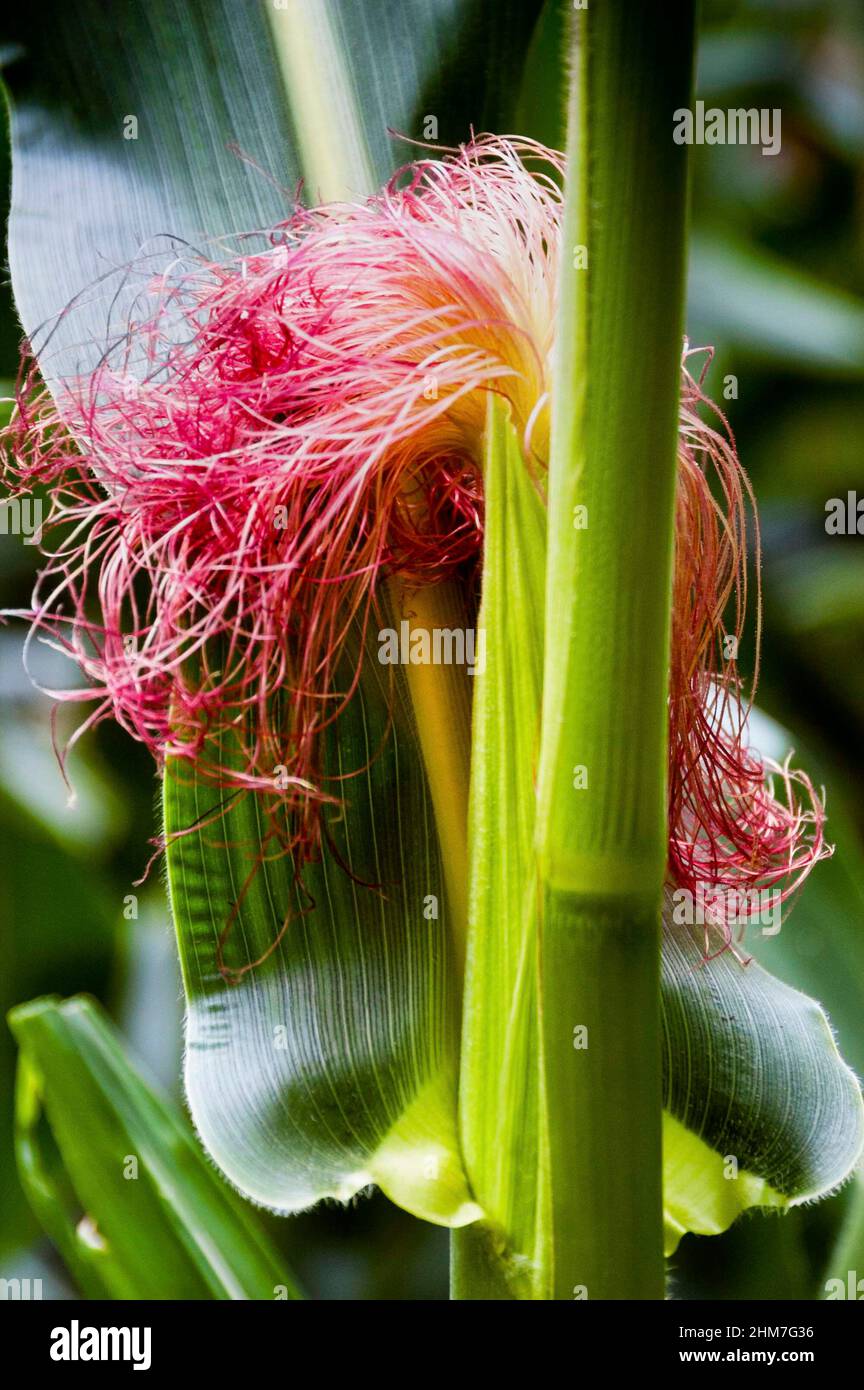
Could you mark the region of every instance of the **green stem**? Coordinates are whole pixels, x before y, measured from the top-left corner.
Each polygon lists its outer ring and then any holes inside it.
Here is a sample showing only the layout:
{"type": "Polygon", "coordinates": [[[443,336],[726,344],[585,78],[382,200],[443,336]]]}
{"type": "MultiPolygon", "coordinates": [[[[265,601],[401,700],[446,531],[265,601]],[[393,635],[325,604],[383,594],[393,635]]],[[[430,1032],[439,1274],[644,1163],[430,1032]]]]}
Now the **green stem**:
{"type": "Polygon", "coordinates": [[[667,702],[677,423],[685,257],[686,149],[672,142],[673,112],[690,100],[694,17],[691,2],[665,7],[662,24],[643,0],[600,0],[581,13],[569,117],[569,162],[553,404],[546,606],[554,641],[547,640],[538,790],[537,850],[543,897],[538,966],[543,1084],[548,1140],[545,1170],[548,1278],[553,1298],[662,1298],[661,1085],[659,994],[659,911],[666,859],[667,702]]]}
{"type": "Polygon", "coordinates": [[[516,1297],[508,1282],[504,1266],[490,1230],[484,1225],[476,1224],[452,1230],[451,1234],[450,1299],[462,1301],[515,1301],[516,1297]]]}

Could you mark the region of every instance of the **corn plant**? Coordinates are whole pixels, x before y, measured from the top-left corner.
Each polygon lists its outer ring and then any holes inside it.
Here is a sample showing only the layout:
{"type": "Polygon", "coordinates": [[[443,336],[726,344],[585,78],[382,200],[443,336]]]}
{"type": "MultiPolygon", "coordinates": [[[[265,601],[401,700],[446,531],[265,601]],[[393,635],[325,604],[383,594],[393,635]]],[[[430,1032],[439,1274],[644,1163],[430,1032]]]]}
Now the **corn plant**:
{"type": "MultiPolygon", "coordinates": [[[[125,13],[120,44],[91,91],[76,89],[73,55],[82,27],[100,53],[114,42],[113,19],[93,0],[61,8],[32,70],[10,74],[14,181],[9,253],[17,305],[28,340],[6,443],[9,486],[51,498],[29,634],[68,655],[85,679],[54,695],[85,710],[76,735],[110,719],[153,752],[162,790],[155,853],[163,856],[186,996],[185,1093],[200,1142],[239,1194],[284,1216],[376,1186],[416,1218],[450,1228],[455,1299],[663,1299],[667,1258],[685,1234],[718,1235],[751,1207],[784,1211],[832,1192],[852,1174],[864,1143],[861,1094],[819,1005],[759,967],[748,945],[829,851],[822,794],[789,757],[760,750],[737,652],[760,639],[758,517],[728,418],[710,399],[710,351],[684,340],[688,146],[673,139],[674,114],[693,103],[694,5],[665,6],[663,24],[638,0],[488,5],[477,0],[293,0],[251,6],[164,0],[125,13]]],[[[63,1160],[81,1173],[81,1137],[68,1122],[54,1047],[85,1089],[96,1075],[145,1143],[153,1128],[189,1167],[189,1197],[155,1223],[194,1228],[205,1209],[239,1258],[229,1279],[186,1237],[177,1279],[222,1298],[295,1285],[197,1169],[192,1138],[123,1076],[118,1046],[83,1006],[46,1001],[12,1015],[21,1048],[20,1160],[38,1202],[36,1116],[44,1102],[63,1160]]],[[[133,1288],[116,1201],[106,1217],[120,1245],[106,1277],[43,1198],[41,1216],[90,1289],[133,1288]]]]}

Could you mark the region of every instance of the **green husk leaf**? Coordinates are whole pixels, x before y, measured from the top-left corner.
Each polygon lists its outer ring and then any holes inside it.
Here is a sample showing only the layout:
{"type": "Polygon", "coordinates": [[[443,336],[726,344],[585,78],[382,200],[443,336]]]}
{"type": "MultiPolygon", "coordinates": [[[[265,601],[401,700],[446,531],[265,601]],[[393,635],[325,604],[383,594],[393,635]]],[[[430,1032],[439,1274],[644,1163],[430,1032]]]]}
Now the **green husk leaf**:
{"type": "Polygon", "coordinates": [[[289,857],[272,855],[254,868],[263,829],[260,797],[241,796],[213,825],[208,823],[223,794],[175,763],[167,771],[164,796],[169,881],[187,999],[186,1089],[198,1131],[218,1165],[253,1200],[281,1212],[299,1211],[327,1197],[345,1200],[374,1183],[417,1216],[445,1225],[460,1225],[478,1215],[464,1179],[455,1131],[457,991],[451,911],[437,842],[432,796],[416,750],[416,730],[403,672],[398,672],[391,692],[374,646],[366,653],[359,691],[325,740],[325,778],[353,776],[337,786],[344,806],[324,811],[324,854],[297,874],[289,857]],[[219,968],[247,971],[233,984],[219,968]],[[218,944],[230,923],[221,960],[218,944]]]}
{"type": "Polygon", "coordinates": [[[667,1254],[673,1251],[684,1231],[713,1235],[727,1228],[740,1212],[752,1206],[789,1207],[825,1196],[849,1177],[864,1146],[864,1113],[858,1081],[839,1056],[825,1013],[813,1000],[763,970],[754,960],[745,965],[729,950],[705,962],[705,939],[699,928],[672,926],[667,919],[664,935],[662,1003],[665,1058],[664,1194],[667,1254]]]}
{"type": "MultiPolygon", "coordinates": [[[[837,848],[833,858],[817,867],[778,933],[749,933],[745,951],[760,963],[741,968],[731,955],[723,958],[731,992],[740,991],[745,1011],[775,1023],[765,1034],[773,1050],[781,1049],[786,1019],[793,1019],[799,1048],[810,1059],[807,1067],[786,1078],[786,1090],[794,1090],[796,1107],[803,1102],[811,1108],[813,1131],[803,1142],[790,1143],[784,1159],[801,1170],[796,1183],[803,1195],[790,1201],[777,1162],[778,1154],[754,1152],[772,1136],[756,1132],[746,1136],[751,1173],[766,1183],[767,1205],[791,1206],[825,1193],[848,1177],[861,1143],[859,1086],[854,1074],[839,1062],[831,1038],[836,1030],[840,1046],[860,1076],[862,1064],[858,1025],[863,1003],[860,926],[864,915],[864,898],[860,885],[861,851],[854,828],[833,791],[829,798],[830,834],[837,848]],[[832,1024],[808,996],[819,993],[830,1009],[832,1024]]],[[[723,1082],[714,1065],[712,1075],[717,1099],[713,1101],[713,1180],[692,1203],[690,1230],[713,1232],[717,1215],[743,1203],[741,1181],[729,1180],[721,1156],[735,1151],[736,1141],[718,1133],[717,1118],[721,1113],[723,1082]]],[[[791,734],[756,708],[748,718],[751,745],[781,763],[797,749],[791,734]]],[[[683,961],[679,961],[679,984],[669,979],[665,999],[675,991],[676,1009],[699,1011],[683,961]]],[[[762,1109],[777,1108],[776,1134],[779,1145],[787,1123],[783,1091],[766,1096],[762,1109]]],[[[728,1035],[725,1046],[735,1055],[736,1045],[731,1017],[719,1022],[728,1035]]],[[[698,1017],[680,1020],[694,1038],[703,1026],[698,1017]]],[[[698,974],[702,940],[688,947],[698,974]]],[[[805,766],[814,767],[809,750],[797,748],[798,758],[805,766]]],[[[665,1135],[669,1157],[677,1154],[671,1130],[665,1135]]],[[[673,1224],[666,1224],[670,1243],[676,1240],[673,1224]]],[[[712,1128],[706,1107],[705,1134],[712,1128]]],[[[676,1200],[685,1204],[690,1198],[683,1192],[676,1200]]],[[[723,1038],[717,1033],[718,1057],[723,1038]]],[[[757,1083],[757,1073],[751,1073],[750,1084],[757,1083]]]]}
{"type": "MultiPolygon", "coordinates": [[[[500,409],[490,413],[485,464],[486,524],[481,625],[486,633],[486,668],[475,680],[470,831],[472,872],[465,1031],[460,1087],[462,1140],[470,1181],[488,1220],[487,1242],[508,1271],[512,1288],[530,1288],[537,1259],[533,1170],[538,1158],[527,1116],[538,1113],[536,1013],[536,899],[532,891],[534,827],[519,789],[532,782],[539,722],[545,535],[541,501],[528,476],[516,436],[500,409]]],[[[840,1058],[824,1013],[817,1003],[753,963],[744,966],[730,950],[707,962],[702,931],[674,925],[667,902],[662,955],[664,1198],[667,1254],[673,1252],[684,1231],[716,1235],[752,1206],[785,1209],[827,1194],[849,1176],[864,1143],[860,1090],[854,1075],[840,1058]]]]}
{"type": "Polygon", "coordinates": [[[820,998],[828,1011],[842,1052],[859,1077],[864,1076],[864,1040],[860,1026],[864,1011],[864,853],[856,821],[854,804],[844,804],[842,771],[822,764],[815,753],[759,709],[752,710],[749,722],[751,745],[782,764],[788,756],[809,769],[817,784],[824,778],[827,784],[827,834],[836,851],[830,859],[820,864],[800,891],[779,933],[754,937],[749,946],[762,966],[802,992],[820,998]]]}
{"type": "Polygon", "coordinates": [[[485,634],[486,668],[475,678],[469,827],[471,879],[460,1094],[460,1125],[466,1164],[476,1196],[506,1251],[504,1262],[515,1284],[534,1288],[530,1271],[536,1263],[535,1234],[539,1215],[536,1176],[541,1164],[542,1121],[536,1008],[537,893],[533,805],[529,795],[537,755],[544,635],[545,504],[537,484],[527,472],[516,434],[505,410],[490,397],[484,460],[485,504],[483,595],[478,625],[485,634]]]}

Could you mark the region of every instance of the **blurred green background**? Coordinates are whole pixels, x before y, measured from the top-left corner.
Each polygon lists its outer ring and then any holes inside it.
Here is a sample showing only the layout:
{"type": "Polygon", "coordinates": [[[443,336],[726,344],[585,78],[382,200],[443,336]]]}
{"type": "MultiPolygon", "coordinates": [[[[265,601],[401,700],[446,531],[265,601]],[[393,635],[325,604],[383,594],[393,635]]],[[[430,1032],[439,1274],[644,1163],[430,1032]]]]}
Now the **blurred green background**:
{"type": "MultiPolygon", "coordinates": [[[[780,937],[759,950],[764,963],[823,1000],[849,1063],[864,1074],[864,810],[858,777],[864,751],[864,536],[826,536],[825,502],[864,486],[864,15],[859,0],[752,0],[702,5],[697,94],[709,105],[781,108],[782,151],[772,158],[749,146],[706,146],[693,150],[693,250],[688,329],[691,344],[717,348],[706,389],[726,408],[761,505],[765,624],[759,706],[793,733],[800,758],[827,790],[830,838],[839,846],[833,862],[820,866],[780,937]],[[735,377],[738,397],[723,401],[724,378],[735,377]]],[[[0,816],[4,849],[0,873],[0,987],[3,1009],[46,992],[90,992],[103,1001],[149,1072],[179,1099],[181,1036],[180,985],[159,870],[135,887],[149,857],[158,788],[153,768],[143,750],[106,724],[72,755],[73,806],[51,750],[50,702],[32,688],[21,665],[22,625],[12,621],[0,629],[0,816]]],[[[260,1217],[311,1297],[331,1299],[445,1299],[447,1290],[447,1237],[373,1196],[346,1209],[326,1208],[290,1221],[260,1217]]],[[[675,1261],[671,1286],[675,1297],[814,1297],[848,1194],[779,1221],[754,1217],[720,1239],[686,1238],[675,1261]]],[[[76,1298],[78,1292],[29,1210],[16,1178],[12,1148],[13,1041],[5,1027],[0,1036],[0,1276],[42,1277],[45,1297],[76,1298]]],[[[0,606],[26,607],[39,554],[16,536],[0,536],[0,606]]],[[[0,301],[0,377],[15,378],[19,332],[7,286],[0,301]]],[[[65,709],[57,722],[59,743],[70,729],[65,709]]],[[[50,683],[52,665],[40,662],[40,674],[50,683]]],[[[8,190],[8,154],[1,183],[8,190]]]]}

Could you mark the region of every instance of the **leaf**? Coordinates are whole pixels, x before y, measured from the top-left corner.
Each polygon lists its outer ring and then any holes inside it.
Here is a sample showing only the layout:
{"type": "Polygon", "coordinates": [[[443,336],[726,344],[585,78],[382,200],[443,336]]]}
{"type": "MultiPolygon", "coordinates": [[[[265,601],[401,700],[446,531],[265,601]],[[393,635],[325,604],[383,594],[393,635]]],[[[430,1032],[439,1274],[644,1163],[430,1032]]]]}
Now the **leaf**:
{"type": "MultiPolygon", "coordinates": [[[[494,411],[487,430],[484,580],[480,622],[487,634],[487,669],[476,678],[471,814],[472,878],[465,1031],[461,1079],[461,1134],[471,1184],[493,1230],[511,1244],[511,1275],[520,1281],[520,1255],[533,1266],[535,1209],[530,1200],[533,1180],[520,1184],[520,1168],[532,1174],[536,1159],[526,1118],[536,1106],[536,910],[532,895],[533,823],[525,818],[520,788],[532,784],[540,706],[545,534],[541,504],[527,477],[512,427],[494,411]],[[518,710],[518,720],[506,719],[506,708],[518,710]]],[[[664,1061],[664,1199],[668,1254],[673,1252],[684,1231],[717,1235],[750,1206],[788,1208],[826,1194],[849,1176],[864,1143],[864,1114],[857,1080],[838,1054],[826,1017],[817,1003],[754,964],[742,965],[730,951],[707,963],[702,932],[674,925],[667,901],[661,984],[664,1061]],[[730,1177],[730,1157],[737,1161],[737,1177],[730,1177]]],[[[820,865],[814,878],[833,868],[820,865]]],[[[776,744],[766,751],[783,756],[776,744]]]]}
{"type": "MultiPolygon", "coordinates": [[[[841,804],[837,788],[842,779],[837,769],[825,768],[828,791],[828,835],[837,848],[833,858],[820,864],[803,886],[777,935],[753,935],[746,945],[762,965],[801,992],[820,998],[827,1011],[841,1052],[861,1077],[864,1067],[860,1021],[864,1011],[864,940],[860,928],[864,917],[864,860],[853,822],[841,804]]],[[[769,1223],[764,1230],[745,1224],[724,1237],[716,1253],[702,1249],[699,1241],[682,1244],[676,1259],[676,1287],[686,1287],[685,1297],[764,1297],[768,1287],[775,1298],[823,1297],[825,1278],[837,1271],[822,1269],[826,1242],[841,1247],[846,1229],[854,1240],[854,1189],[850,1187],[826,1204],[798,1207],[787,1221],[769,1223]],[[734,1285],[729,1283],[729,1270],[734,1271],[734,1285]]],[[[750,715],[750,738],[753,746],[782,763],[795,742],[787,732],[757,708],[750,715]]],[[[820,779],[819,764],[809,748],[797,744],[795,760],[820,779]]],[[[724,1182],[725,1191],[737,1185],[724,1182]]]]}
{"type": "MultiPolygon", "coordinates": [[[[801,991],[817,991],[829,1004],[847,1054],[861,1068],[859,1023],[863,1005],[860,924],[864,917],[864,897],[859,886],[862,858],[852,826],[833,808],[829,828],[838,841],[838,855],[817,867],[778,935],[756,937],[747,949],[791,983],[784,983],[755,963],[741,967],[729,952],[716,962],[723,977],[722,1014],[708,1024],[703,1011],[718,1007],[689,977],[685,956],[691,955],[690,977],[705,972],[698,967],[702,946],[678,937],[675,953],[664,951],[667,1032],[687,1035],[692,1053],[712,1072],[699,1124],[693,1125],[714,1155],[703,1153],[704,1177],[688,1189],[684,1168],[687,1146],[675,1126],[667,1129],[667,1183],[670,1159],[682,1176],[681,1191],[675,1197],[678,1213],[667,1211],[667,1233],[673,1249],[676,1243],[676,1219],[695,1232],[712,1233],[726,1228],[737,1212],[750,1204],[792,1207],[832,1191],[848,1178],[860,1157],[864,1136],[861,1093],[855,1074],[841,1062],[825,1012],[801,991]],[[724,1092],[731,1087],[740,1095],[752,1090],[752,1112],[761,1118],[736,1138],[740,1122],[730,1110],[724,1114],[724,1092]],[[741,1018],[752,1017],[761,1022],[763,1056],[754,1057],[741,1045],[741,1018]],[[723,1155],[735,1155],[740,1169],[738,1181],[728,1181],[723,1172],[723,1155]],[[717,1052],[714,1060],[703,1052],[708,1031],[717,1037],[717,1052]]],[[[749,720],[751,742],[762,753],[782,763],[793,747],[793,737],[765,715],[754,709],[749,720]]],[[[672,1107],[680,1113],[696,1111],[681,1089],[672,1107]]]]}
{"type": "Polygon", "coordinates": [[[796,761],[827,782],[827,838],[836,848],[832,858],[820,864],[805,883],[776,935],[756,937],[750,947],[762,965],[798,989],[818,996],[826,1005],[842,1051],[860,1078],[864,1073],[864,1039],[861,1027],[864,1009],[864,851],[854,815],[854,802],[847,807],[842,800],[842,773],[829,766],[822,769],[815,754],[764,712],[755,708],[750,715],[750,739],[759,752],[781,762],[794,750],[796,761]]]}
{"type": "Polygon", "coordinates": [[[796,642],[804,638],[811,649],[815,646],[824,665],[830,667],[830,662],[817,646],[824,629],[857,630],[864,619],[864,567],[857,548],[833,548],[830,541],[824,544],[785,554],[771,565],[771,582],[775,595],[774,602],[783,615],[783,626],[796,642]]]}
{"type": "Polygon", "coordinates": [[[726,1229],[740,1212],[751,1206],[789,1207],[824,1196],[849,1177],[864,1147],[864,1111],[858,1082],[837,1051],[828,1021],[817,1003],[764,971],[757,963],[741,964],[730,950],[705,963],[701,930],[670,926],[668,919],[664,936],[662,1001],[665,1057],[664,1193],[668,1255],[686,1230],[710,1235],[726,1229]]]}
{"type": "MultiPolygon", "coordinates": [[[[5,844],[15,849],[3,855],[0,865],[0,899],[3,905],[3,921],[0,936],[0,1017],[4,1017],[11,1007],[41,992],[63,988],[72,980],[76,986],[104,996],[109,991],[117,962],[118,924],[109,903],[78,856],[69,851],[56,832],[0,783],[0,833],[5,844]]],[[[4,1027],[0,1031],[0,1187],[3,1193],[2,1247],[23,1243],[33,1223],[15,1172],[12,1141],[15,1056],[13,1040],[4,1027]]]]}
{"type": "Polygon", "coordinates": [[[347,0],[293,0],[286,11],[267,3],[239,5],[230,0],[139,0],[124,6],[122,22],[98,0],[84,0],[72,10],[60,0],[48,0],[38,13],[19,8],[6,27],[20,54],[8,67],[14,171],[9,253],[16,304],[26,332],[37,341],[43,373],[53,379],[94,367],[108,339],[121,331],[149,276],[189,248],[219,259],[226,249],[216,240],[269,229],[289,216],[301,175],[311,179],[310,193],[361,198],[413,154],[388,132],[422,140],[427,117],[435,117],[439,142],[453,143],[483,129],[505,130],[540,0],[415,0],[409,9],[399,0],[378,0],[374,7],[347,0]],[[342,168],[353,152],[358,162],[338,191],[327,181],[327,171],[342,168]],[[317,48],[314,65],[294,50],[312,34],[317,48]]]}
{"type": "MultiPolygon", "coordinates": [[[[518,0],[420,0],[408,10],[397,0],[366,7],[343,0],[298,0],[286,9],[218,0],[161,0],[127,6],[120,28],[97,0],[84,0],[73,18],[58,0],[38,22],[19,12],[11,31],[24,53],[9,69],[15,178],[10,235],[14,287],[23,325],[37,340],[43,374],[53,379],[90,367],[140,302],[149,275],[179,255],[224,255],[230,238],[270,227],[287,217],[302,173],[311,195],[361,197],[413,152],[390,132],[454,143],[483,128],[506,129],[528,40],[541,5],[518,0]]],[[[408,1176],[418,1153],[433,1168],[438,1143],[422,1131],[430,1113],[442,1110],[444,1194],[432,1202],[434,1220],[472,1211],[454,1155],[455,1068],[443,929],[418,918],[422,897],[405,906],[358,890],[329,862],[309,871],[308,887],[319,910],[286,939],[271,963],[229,991],[213,970],[213,953],[246,863],[217,854],[204,833],[180,841],[168,856],[190,1000],[190,1095],[203,1133],[238,1182],[248,1161],[251,1186],[274,1205],[305,1205],[321,1196],[317,1178],[267,1166],[284,1160],[295,1112],[275,1139],[262,1118],[262,1142],[276,1146],[257,1166],[234,1132],[246,1103],[263,1115],[273,1097],[248,1097],[248,1060],[289,997],[320,1000],[314,1017],[298,1015],[294,1049],[278,1060],[295,1067],[287,1096],[311,1087],[297,1122],[300,1140],[331,1156],[320,1170],[323,1187],[346,1195],[379,1176],[389,1191],[410,1190],[409,1206],[430,1180],[408,1176]],[[378,1084],[376,1066],[395,1067],[381,1083],[380,1107],[355,1094],[332,1096],[315,1047],[327,1058],[347,1019],[361,1038],[346,1083],[378,1084]],[[243,1016],[249,1048],[210,1050],[215,1020],[243,1016]],[[320,1105],[337,1116],[322,1138],[320,1105]],[[406,935],[420,920],[424,939],[416,948],[406,935]],[[388,1002],[379,1015],[372,987],[388,1002]]],[[[397,833],[387,815],[393,794],[376,772],[377,840],[351,846],[366,868],[398,881],[404,849],[411,846],[413,877],[426,875],[427,851],[415,825],[397,833]]],[[[287,866],[269,865],[244,902],[240,925],[258,950],[270,945],[296,888],[287,866]]],[[[426,787],[416,761],[414,728],[380,763],[402,786],[411,813],[421,809],[431,838],[431,805],[454,792],[439,749],[426,787]]],[[[365,698],[343,748],[331,752],[347,764],[380,733],[386,709],[365,698]]],[[[165,795],[169,824],[186,826],[197,813],[204,790],[174,782],[165,795]]],[[[427,744],[449,707],[447,697],[412,684],[427,744]]],[[[458,817],[440,818],[450,878],[465,850],[458,817]]],[[[254,807],[232,809],[223,836],[234,844],[254,833],[254,807]]]]}
{"type": "Polygon", "coordinates": [[[717,342],[758,357],[814,371],[857,379],[864,373],[864,305],[852,295],[824,284],[794,268],[780,258],[747,245],[723,233],[705,232],[695,235],[691,244],[687,323],[694,343],[717,342]]]}
{"type": "Polygon", "coordinates": [[[544,636],[544,576],[546,516],[543,498],[527,472],[513,425],[491,396],[487,416],[484,468],[485,509],[483,594],[478,626],[485,635],[486,668],[476,676],[473,715],[471,800],[469,822],[471,883],[460,1090],[460,1132],[471,1185],[490,1223],[506,1240],[515,1259],[510,1275],[519,1281],[518,1255],[533,1267],[541,1127],[535,954],[537,949],[536,880],[532,799],[524,794],[532,785],[538,746],[544,636]]]}
{"type": "MultiPolygon", "coordinates": [[[[368,7],[341,0],[326,6],[328,44],[339,55],[310,104],[283,91],[278,34],[264,9],[217,0],[161,0],[125,7],[123,26],[96,0],[71,8],[54,0],[36,12],[18,10],[9,31],[26,53],[10,70],[15,168],[9,249],[17,304],[27,333],[54,332],[41,354],[44,372],[54,377],[92,365],[110,334],[121,326],[147,279],[138,270],[165,266],[184,239],[213,257],[223,253],[216,239],[274,225],[289,212],[299,174],[298,129],[305,160],[316,163],[345,136],[335,115],[347,94],[326,85],[348,72],[366,167],[356,184],[383,177],[407,153],[384,132],[388,125],[412,137],[422,136],[425,116],[437,116],[442,141],[464,138],[470,125],[504,129],[538,6],[482,0],[420,0],[408,10],[395,0],[368,7]],[[310,144],[308,111],[323,110],[322,89],[334,115],[310,144]],[[138,120],[137,139],[123,139],[127,116],[138,120]]],[[[357,890],[325,863],[309,872],[317,919],[293,924],[280,946],[281,978],[271,963],[229,988],[214,970],[216,944],[237,887],[253,806],[231,810],[227,830],[213,826],[177,840],[170,870],[174,892],[187,894],[179,921],[187,982],[192,987],[189,1080],[215,1152],[242,1168],[260,1142],[254,1181],[280,1200],[305,1200],[317,1185],[277,1168],[289,1145],[327,1157],[327,1182],[342,1194],[378,1176],[411,1207],[445,1220],[470,1213],[456,1157],[452,1115],[453,1067],[442,919],[430,932],[442,953],[417,947],[415,893],[427,871],[403,856],[435,796],[419,774],[405,697],[400,696],[403,730],[372,768],[374,809],[358,859],[410,888],[403,916],[388,899],[357,890]],[[337,1095],[331,1090],[333,1049],[346,1036],[357,1043],[337,1095]],[[391,839],[393,788],[373,779],[396,776],[391,759],[399,758],[400,837],[391,839]],[[433,1194],[415,1168],[419,1155],[441,1159],[442,1177],[433,1194]],[[268,1030],[274,1021],[290,1024],[288,1052],[274,1063],[268,1030]],[[328,1008],[284,1017],[286,1001],[320,999],[325,985],[328,1008]],[[314,977],[296,951],[300,930],[308,936],[308,959],[327,977],[314,977]],[[242,1047],[230,1026],[231,1018],[243,1017],[250,1045],[242,1047]],[[269,1064],[255,1093],[249,1066],[264,1058],[269,1064]],[[291,1114],[274,1080],[291,1082],[291,1114]],[[203,857],[214,855],[214,878],[202,878],[203,857]],[[220,837],[234,847],[217,858],[211,841],[220,837]],[[377,1009],[368,990],[374,984],[387,1004],[377,1009]],[[403,1032],[394,1028],[397,1017],[412,1020],[403,1032]]],[[[781,355],[809,340],[813,361],[860,369],[859,308],[853,301],[799,291],[791,329],[775,268],[708,256],[697,270],[717,312],[715,274],[736,272],[754,306],[734,334],[781,355]]],[[[288,869],[274,863],[245,899],[233,946],[247,930],[251,959],[283,924],[288,869]],[[259,901],[273,886],[273,904],[259,901]]],[[[381,727],[385,707],[366,689],[342,754],[347,766],[381,727]]],[[[169,783],[165,802],[170,824],[184,829],[213,806],[200,790],[169,783]]],[[[428,870],[440,887],[440,864],[428,870]]]]}
{"type": "Polygon", "coordinates": [[[299,1297],[293,1281],[268,1243],[204,1159],[189,1126],[138,1074],[122,1047],[115,1031],[94,1002],[80,997],[64,1001],[47,998],[13,1009],[9,1021],[20,1047],[16,1139],[20,1174],[34,1209],[87,1297],[122,1299],[266,1299],[299,1297]]]}
{"type": "MultiPolygon", "coordinates": [[[[77,762],[74,777],[74,797],[70,793],[58,767],[49,724],[43,715],[47,705],[39,703],[37,715],[22,699],[5,713],[0,733],[0,785],[18,805],[39,832],[72,856],[104,857],[107,847],[112,848],[129,833],[130,812],[115,783],[95,758],[77,762]]],[[[11,640],[0,648],[0,659],[21,670],[20,678],[27,695],[31,694],[23,668],[20,644],[11,640]]]]}
{"type": "Polygon", "coordinates": [[[854,1185],[850,1190],[850,1200],[846,1213],[846,1218],[830,1253],[827,1265],[823,1273],[823,1282],[819,1295],[828,1299],[849,1298],[860,1301],[864,1292],[864,1169],[859,1169],[854,1185]]]}
{"type": "MultiPolygon", "coordinates": [[[[189,246],[218,258],[223,248],[215,239],[273,226],[288,214],[301,172],[313,195],[361,197],[410,154],[387,130],[452,142],[484,128],[506,128],[527,41],[541,5],[487,0],[423,0],[408,11],[396,0],[365,8],[345,1],[301,0],[284,9],[172,0],[130,6],[120,32],[97,2],[86,0],[72,21],[62,4],[50,11],[51,42],[24,14],[15,32],[30,57],[11,71],[15,184],[9,245],[19,310],[29,333],[47,325],[42,370],[54,378],[92,363],[131,311],[149,272],[189,246]],[[58,211],[73,195],[79,212],[74,226],[58,211]]],[[[332,835],[357,868],[385,889],[360,891],[329,858],[307,871],[302,893],[286,863],[267,864],[242,901],[234,942],[246,936],[251,960],[271,946],[291,903],[299,915],[311,895],[316,911],[298,917],[269,961],[229,988],[216,969],[217,942],[251,864],[238,847],[255,839],[258,808],[250,801],[230,809],[220,828],[179,838],[169,851],[169,874],[189,996],[188,1092],[202,1135],[235,1181],[281,1211],[307,1205],[326,1193],[348,1196],[374,1179],[434,1220],[459,1221],[474,1215],[456,1154],[452,970],[443,914],[429,926],[421,915],[425,894],[444,898],[431,807],[455,794],[439,741],[428,788],[415,752],[418,734],[403,691],[402,733],[383,754],[332,835]],[[285,1053],[273,1053],[271,1028],[283,1017],[288,1031],[285,1053]],[[250,1093],[251,1060],[261,1067],[258,1093],[250,1093]]],[[[334,763],[353,768],[380,742],[388,709],[380,690],[368,685],[330,753],[334,763]]],[[[169,829],[185,828],[213,809],[206,792],[170,774],[165,813],[169,829]]],[[[450,698],[411,681],[411,697],[421,714],[420,740],[430,743],[450,698]]],[[[439,816],[450,879],[458,879],[460,818],[439,816]]],[[[450,882],[450,899],[458,916],[459,882],[450,882]]]]}
{"type": "Polygon", "coordinates": [[[526,57],[514,119],[513,130],[541,142],[551,149],[560,150],[564,148],[566,133],[566,37],[569,18],[566,7],[560,4],[560,0],[546,0],[534,30],[526,57]]]}
{"type": "Polygon", "coordinates": [[[165,779],[169,882],[187,998],[186,1088],[198,1132],[219,1166],[245,1194],[282,1213],[301,1210],[328,1196],[344,1201],[374,1182],[406,1209],[439,1224],[460,1225],[479,1214],[464,1181],[455,1130],[457,991],[450,917],[429,789],[416,752],[416,731],[402,671],[391,694],[374,649],[366,654],[360,688],[326,742],[324,784],[340,775],[344,809],[324,813],[327,851],[303,870],[299,883],[289,859],[272,855],[254,868],[263,828],[260,796],[246,795],[208,826],[221,794],[175,763],[165,779]],[[219,941],[229,926],[223,961],[228,972],[249,968],[234,984],[220,972],[219,941]]]}

